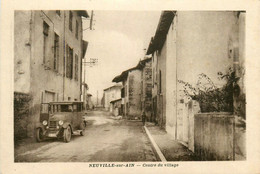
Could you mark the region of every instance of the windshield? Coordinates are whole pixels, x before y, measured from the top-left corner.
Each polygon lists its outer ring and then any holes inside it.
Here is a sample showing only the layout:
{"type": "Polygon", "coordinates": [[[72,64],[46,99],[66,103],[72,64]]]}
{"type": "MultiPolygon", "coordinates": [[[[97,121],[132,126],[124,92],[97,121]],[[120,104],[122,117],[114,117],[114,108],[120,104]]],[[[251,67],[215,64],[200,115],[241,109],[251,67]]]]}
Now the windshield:
{"type": "Polygon", "coordinates": [[[58,112],[72,112],[73,110],[72,105],[58,105],[59,107],[58,108],[58,112]]]}

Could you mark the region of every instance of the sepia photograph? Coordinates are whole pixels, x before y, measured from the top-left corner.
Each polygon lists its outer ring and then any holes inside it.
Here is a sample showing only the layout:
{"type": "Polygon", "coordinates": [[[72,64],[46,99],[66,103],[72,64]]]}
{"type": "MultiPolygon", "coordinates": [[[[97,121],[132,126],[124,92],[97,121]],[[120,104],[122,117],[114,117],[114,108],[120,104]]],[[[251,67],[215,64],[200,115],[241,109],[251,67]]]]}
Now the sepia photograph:
{"type": "Polygon", "coordinates": [[[239,10],[192,11],[178,10],[137,11],[129,10],[14,10],[13,40],[13,139],[14,163],[72,162],[128,162],[121,165],[126,165],[130,162],[151,162],[136,165],[147,167],[155,162],[206,161],[247,161],[246,138],[246,107],[247,101],[245,77],[247,72],[245,64],[246,50],[246,31],[247,11],[239,10]]]}

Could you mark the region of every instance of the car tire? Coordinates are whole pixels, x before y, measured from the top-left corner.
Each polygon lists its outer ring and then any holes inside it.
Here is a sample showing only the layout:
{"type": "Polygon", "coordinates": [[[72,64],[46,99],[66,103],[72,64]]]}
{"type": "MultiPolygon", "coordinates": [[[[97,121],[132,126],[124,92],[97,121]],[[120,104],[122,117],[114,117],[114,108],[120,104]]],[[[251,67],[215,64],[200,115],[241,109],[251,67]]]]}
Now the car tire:
{"type": "Polygon", "coordinates": [[[69,125],[67,128],[65,128],[63,132],[64,142],[68,143],[69,141],[70,143],[72,132],[71,134],[71,129],[69,125]]]}
{"type": "Polygon", "coordinates": [[[80,135],[83,136],[85,135],[85,124],[83,123],[81,123],[80,128],[81,132],[80,130],[80,135]]]}
{"type": "Polygon", "coordinates": [[[80,135],[83,136],[85,135],[85,130],[81,130],[83,131],[80,131],[80,135]]]}
{"type": "Polygon", "coordinates": [[[37,142],[42,142],[44,139],[44,137],[42,128],[37,128],[36,131],[36,138],[37,142]]]}

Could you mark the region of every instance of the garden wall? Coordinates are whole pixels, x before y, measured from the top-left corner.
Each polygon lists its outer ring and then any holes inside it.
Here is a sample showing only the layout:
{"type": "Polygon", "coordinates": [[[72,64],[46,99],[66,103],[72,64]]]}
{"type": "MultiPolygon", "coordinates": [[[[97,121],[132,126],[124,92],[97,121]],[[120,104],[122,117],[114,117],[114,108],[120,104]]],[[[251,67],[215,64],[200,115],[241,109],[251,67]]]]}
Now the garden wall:
{"type": "Polygon", "coordinates": [[[198,160],[235,160],[235,122],[233,114],[220,112],[221,113],[203,113],[195,114],[194,121],[194,148],[195,154],[198,158],[198,160]]]}
{"type": "Polygon", "coordinates": [[[29,95],[28,94],[15,92],[14,95],[14,140],[16,141],[27,137],[27,128],[29,116],[29,103],[31,99],[29,95]]]}

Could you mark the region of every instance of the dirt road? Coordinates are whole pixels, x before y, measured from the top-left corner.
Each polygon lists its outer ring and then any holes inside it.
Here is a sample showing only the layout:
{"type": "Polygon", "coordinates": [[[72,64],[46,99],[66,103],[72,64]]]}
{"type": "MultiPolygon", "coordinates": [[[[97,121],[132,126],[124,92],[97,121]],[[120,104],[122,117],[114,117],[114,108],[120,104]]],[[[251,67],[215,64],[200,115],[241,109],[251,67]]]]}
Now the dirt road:
{"type": "Polygon", "coordinates": [[[135,122],[123,120],[118,120],[112,119],[108,112],[100,111],[93,111],[88,113],[86,117],[87,123],[86,135],[83,137],[79,135],[73,135],[71,142],[67,143],[57,140],[49,140],[46,142],[38,143],[34,142],[30,143],[22,142],[15,147],[15,161],[18,162],[109,162],[132,161],[156,161],[156,158],[154,154],[150,143],[142,127],[141,122],[135,122]]]}

